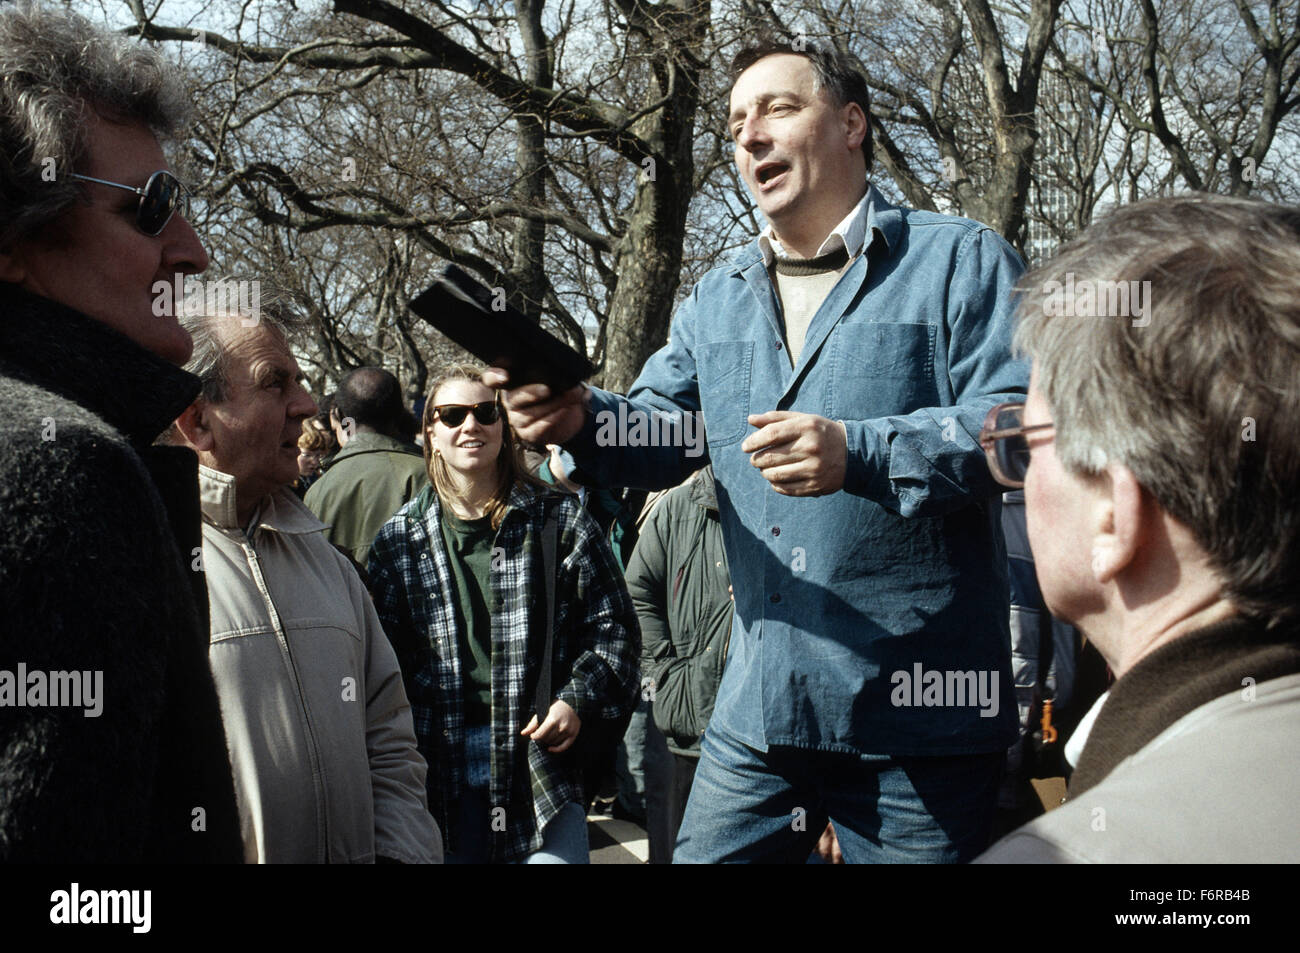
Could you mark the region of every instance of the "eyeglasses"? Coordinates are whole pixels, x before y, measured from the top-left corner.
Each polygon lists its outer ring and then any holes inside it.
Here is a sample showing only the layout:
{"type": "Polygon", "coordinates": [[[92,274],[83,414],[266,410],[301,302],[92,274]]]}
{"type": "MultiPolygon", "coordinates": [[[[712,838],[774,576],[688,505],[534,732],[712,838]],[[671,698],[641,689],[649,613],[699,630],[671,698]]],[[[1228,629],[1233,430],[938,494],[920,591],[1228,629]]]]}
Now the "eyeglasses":
{"type": "Polygon", "coordinates": [[[1025,435],[1054,427],[1053,422],[1026,426],[1022,422],[1025,405],[1021,403],[1003,403],[992,408],[986,417],[979,436],[979,443],[984,448],[991,473],[998,482],[1010,488],[1022,488],[1030,461],[1030,451],[1025,435]]]}
{"type": "Polygon", "coordinates": [[[468,414],[472,411],[476,420],[480,425],[487,426],[497,422],[500,418],[500,409],[495,401],[487,401],[471,405],[452,404],[435,406],[434,410],[436,418],[450,428],[456,428],[463,424],[468,414]]]}
{"type": "Polygon", "coordinates": [[[133,192],[141,196],[136,212],[136,225],[144,234],[155,237],[163,231],[175,213],[180,210],[182,217],[188,218],[190,213],[190,197],[186,189],[171,172],[160,170],[151,175],[144,188],[140,188],[73,173],[69,174],[71,178],[109,186],[133,192]]]}

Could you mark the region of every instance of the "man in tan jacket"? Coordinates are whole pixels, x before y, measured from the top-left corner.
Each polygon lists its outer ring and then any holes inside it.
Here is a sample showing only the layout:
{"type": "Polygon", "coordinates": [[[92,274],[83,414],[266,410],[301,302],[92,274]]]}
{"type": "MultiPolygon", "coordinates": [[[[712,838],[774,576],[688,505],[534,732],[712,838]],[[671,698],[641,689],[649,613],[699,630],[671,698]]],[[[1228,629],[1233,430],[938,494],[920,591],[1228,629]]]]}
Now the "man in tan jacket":
{"type": "Polygon", "coordinates": [[[182,317],[196,344],[188,369],[203,381],[202,395],[176,420],[173,435],[199,453],[204,560],[211,604],[210,662],[220,698],[234,776],[247,862],[334,863],[389,861],[412,863],[442,862],[442,840],[426,805],[426,764],[417,751],[411,715],[395,656],[355,569],[322,536],[325,526],[287,489],[297,474],[297,440],[303,420],[317,411],[285,338],[293,317],[279,306],[253,315],[182,317]]]}

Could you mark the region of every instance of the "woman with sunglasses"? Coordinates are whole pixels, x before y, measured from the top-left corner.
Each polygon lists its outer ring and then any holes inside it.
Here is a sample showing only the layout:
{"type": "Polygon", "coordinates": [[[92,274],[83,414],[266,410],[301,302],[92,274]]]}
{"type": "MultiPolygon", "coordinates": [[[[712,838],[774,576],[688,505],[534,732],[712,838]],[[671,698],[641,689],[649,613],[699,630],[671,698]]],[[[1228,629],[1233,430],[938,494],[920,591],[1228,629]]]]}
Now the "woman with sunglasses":
{"type": "Polygon", "coordinates": [[[384,525],[372,546],[368,565],[376,607],[399,657],[422,752],[429,764],[429,805],[445,836],[447,862],[584,863],[588,857],[584,796],[574,747],[587,720],[617,717],[636,705],[640,632],[623,577],[599,528],[572,496],[555,492],[527,473],[495,392],[479,381],[483,368],[459,364],[448,368],[433,382],[423,416],[424,453],[431,484],[384,525]],[[554,582],[552,699],[540,722],[533,702],[547,649],[547,576],[554,582]],[[549,517],[558,525],[554,561],[545,559],[543,538],[549,517]]]}

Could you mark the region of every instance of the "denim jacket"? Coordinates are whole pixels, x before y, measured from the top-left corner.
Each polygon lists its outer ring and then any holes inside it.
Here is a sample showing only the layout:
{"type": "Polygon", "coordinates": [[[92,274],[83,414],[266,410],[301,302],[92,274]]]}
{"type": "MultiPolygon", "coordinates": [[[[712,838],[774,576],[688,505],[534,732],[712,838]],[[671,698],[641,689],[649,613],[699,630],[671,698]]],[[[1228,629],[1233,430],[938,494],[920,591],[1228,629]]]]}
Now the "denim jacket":
{"type": "Polygon", "coordinates": [[[853,261],[812,318],[798,365],[791,369],[783,338],[780,306],[756,242],[735,262],[708,272],[677,311],[668,344],[649,359],[627,398],[594,388],[586,426],[567,446],[586,473],[605,485],[659,488],[677,484],[692,470],[712,461],[735,599],[732,645],[711,724],[760,751],[773,744],[872,755],[945,755],[1003,750],[1016,738],[1016,711],[1009,664],[1008,589],[999,495],[978,443],[978,431],[991,405],[1024,398],[1029,367],[1010,357],[1012,289],[1024,266],[1013,249],[994,232],[976,222],[889,205],[872,186],[869,190],[868,249],[853,261]],[[746,415],[772,410],[804,412],[844,421],[847,432],[847,472],[843,490],[817,499],[776,494],[739,446],[752,429],[746,415]],[[617,418],[620,412],[702,412],[708,452],[691,445],[689,429],[672,445],[646,446],[642,434],[601,425],[617,418]]]}

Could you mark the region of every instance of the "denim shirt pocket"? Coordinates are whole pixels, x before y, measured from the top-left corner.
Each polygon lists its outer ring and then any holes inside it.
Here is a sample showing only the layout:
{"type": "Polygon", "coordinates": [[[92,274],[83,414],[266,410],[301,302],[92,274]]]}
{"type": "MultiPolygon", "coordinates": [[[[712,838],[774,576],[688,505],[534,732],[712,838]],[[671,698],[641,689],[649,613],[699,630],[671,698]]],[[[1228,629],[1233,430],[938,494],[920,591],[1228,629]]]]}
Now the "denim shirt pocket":
{"type": "Polygon", "coordinates": [[[840,324],[834,331],[834,379],[830,395],[831,417],[837,419],[864,420],[910,413],[922,407],[938,405],[939,395],[934,380],[934,353],[935,331],[933,325],[914,323],[872,322],[840,324]]]}
{"type": "Polygon", "coordinates": [[[700,397],[705,422],[707,443],[713,447],[722,447],[738,440],[746,433],[749,411],[753,348],[753,342],[741,341],[711,342],[699,345],[696,355],[700,397]]]}

